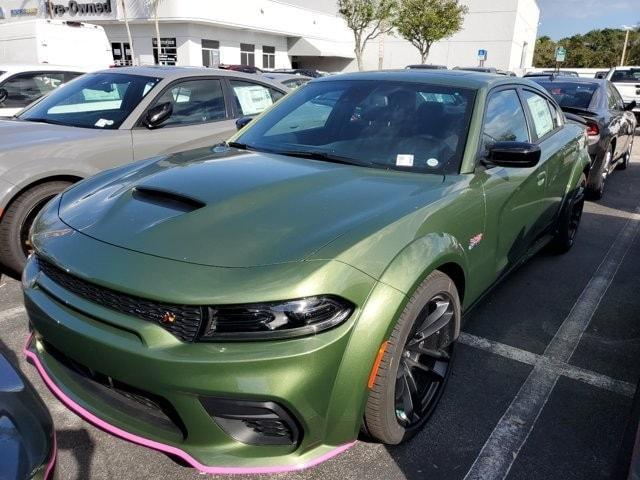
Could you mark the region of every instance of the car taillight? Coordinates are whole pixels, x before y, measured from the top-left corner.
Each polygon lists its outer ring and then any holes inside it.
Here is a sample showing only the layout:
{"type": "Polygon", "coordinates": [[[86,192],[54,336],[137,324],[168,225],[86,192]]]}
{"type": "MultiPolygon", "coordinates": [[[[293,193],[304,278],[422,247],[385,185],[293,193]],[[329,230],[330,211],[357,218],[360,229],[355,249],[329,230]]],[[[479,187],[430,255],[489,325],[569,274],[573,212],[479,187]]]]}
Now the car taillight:
{"type": "Polygon", "coordinates": [[[586,131],[588,136],[596,136],[600,134],[599,127],[596,123],[588,122],[587,125],[587,129],[586,131]]]}

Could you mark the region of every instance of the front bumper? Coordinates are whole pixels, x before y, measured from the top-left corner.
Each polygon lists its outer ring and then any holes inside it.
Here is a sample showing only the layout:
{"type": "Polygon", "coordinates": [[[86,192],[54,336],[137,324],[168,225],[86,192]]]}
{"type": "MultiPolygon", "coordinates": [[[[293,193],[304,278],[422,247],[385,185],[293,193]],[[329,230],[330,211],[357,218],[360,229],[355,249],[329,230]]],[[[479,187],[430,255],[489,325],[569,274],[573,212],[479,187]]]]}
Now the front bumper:
{"type": "MultiPolygon", "coordinates": [[[[72,410],[93,424],[127,440],[179,457],[192,466],[205,473],[273,473],[301,469],[317,464],[347,449],[357,436],[367,395],[366,382],[381,337],[387,334],[389,321],[381,324],[379,315],[392,317],[405,300],[402,294],[339,262],[321,274],[322,281],[302,283],[305,292],[343,295],[359,306],[350,319],[338,327],[314,336],[270,342],[214,343],[183,343],[158,325],[109,310],[67,291],[44,274],[32,258],[23,272],[25,304],[34,334],[26,353],[55,395],[72,410]],[[202,397],[275,403],[291,414],[300,427],[301,435],[296,445],[251,445],[237,440],[224,431],[203,406],[202,397]],[[167,416],[175,428],[167,428],[167,423],[150,421],[139,409],[130,409],[103,396],[68,368],[77,365],[119,384],[130,386],[153,400],[160,399],[171,407],[173,415],[167,416]],[[344,284],[354,285],[345,291],[344,284]],[[375,302],[366,301],[374,295],[375,302]]],[[[185,285],[181,278],[198,278],[201,270],[216,271],[212,267],[188,266],[123,250],[76,233],[62,240],[55,238],[40,246],[60,265],[87,265],[88,278],[108,278],[110,288],[127,272],[127,277],[146,278],[145,290],[160,291],[164,298],[176,299],[176,285],[185,285]],[[170,264],[175,282],[173,291],[166,290],[170,284],[161,273],[170,264]],[[112,258],[108,266],[100,265],[96,258],[112,258]],[[178,269],[189,268],[183,275],[178,269]]],[[[224,276],[232,281],[235,275],[249,275],[245,268],[245,272],[224,271],[224,276]]],[[[276,285],[280,275],[268,269],[268,276],[276,285]]],[[[221,290],[220,295],[224,299],[232,294],[221,290]]],[[[247,288],[245,296],[256,294],[247,288]]]]}

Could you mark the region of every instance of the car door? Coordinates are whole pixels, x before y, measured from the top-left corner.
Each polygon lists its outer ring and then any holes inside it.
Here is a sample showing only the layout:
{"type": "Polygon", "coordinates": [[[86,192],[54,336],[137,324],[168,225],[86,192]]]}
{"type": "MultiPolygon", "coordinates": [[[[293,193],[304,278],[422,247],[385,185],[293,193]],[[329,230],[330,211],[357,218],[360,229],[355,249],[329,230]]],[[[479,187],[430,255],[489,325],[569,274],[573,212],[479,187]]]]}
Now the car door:
{"type": "Polygon", "coordinates": [[[191,77],[173,82],[160,92],[151,103],[132,131],[133,150],[135,160],[143,159],[159,154],[177,152],[216,144],[227,139],[236,129],[232,114],[225,96],[222,78],[210,77],[191,77]],[[143,125],[143,120],[150,109],[165,102],[172,105],[172,113],[159,127],[151,129],[143,125]]]}
{"type": "Polygon", "coordinates": [[[633,113],[625,110],[625,105],[622,97],[614,85],[609,83],[610,87],[615,103],[615,112],[620,118],[620,123],[621,137],[617,142],[621,144],[616,149],[620,155],[623,155],[627,150],[632,141],[635,129],[635,117],[633,113]]]}
{"type": "Polygon", "coordinates": [[[608,107],[611,117],[610,127],[612,142],[615,138],[615,148],[613,154],[613,159],[617,159],[626,149],[628,144],[628,135],[623,102],[617,90],[611,83],[607,83],[607,97],[608,107]]]}
{"type": "Polygon", "coordinates": [[[541,149],[540,165],[544,167],[545,177],[544,208],[540,220],[541,226],[549,226],[555,221],[560,210],[566,190],[567,181],[570,177],[578,147],[575,142],[568,142],[564,135],[560,134],[564,125],[557,107],[550,98],[532,89],[525,88],[521,90],[525,108],[530,119],[533,140],[541,149]]]}
{"type": "Polygon", "coordinates": [[[495,278],[518,261],[541,234],[546,226],[542,219],[548,204],[545,199],[547,179],[546,162],[542,161],[536,166],[528,168],[512,168],[493,166],[485,161],[487,154],[493,143],[502,141],[531,142],[533,138],[528,119],[517,87],[511,86],[492,90],[487,99],[482,127],[482,137],[479,154],[481,162],[478,173],[483,181],[486,199],[487,217],[484,241],[489,243],[495,259],[495,278]]]}

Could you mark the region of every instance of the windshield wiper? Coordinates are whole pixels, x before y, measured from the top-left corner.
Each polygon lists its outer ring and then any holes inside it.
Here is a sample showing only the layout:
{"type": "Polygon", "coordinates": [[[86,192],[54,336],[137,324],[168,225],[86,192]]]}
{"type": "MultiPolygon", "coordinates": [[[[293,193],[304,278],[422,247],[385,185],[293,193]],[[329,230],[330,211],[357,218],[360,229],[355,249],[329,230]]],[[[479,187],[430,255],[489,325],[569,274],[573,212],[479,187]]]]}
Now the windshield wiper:
{"type": "Polygon", "coordinates": [[[273,153],[288,156],[310,159],[355,166],[365,166],[367,165],[352,158],[326,152],[310,151],[299,150],[279,151],[275,150],[271,152],[273,153]]]}
{"type": "Polygon", "coordinates": [[[232,142],[225,142],[223,143],[227,145],[226,146],[239,149],[246,150],[250,149],[250,147],[246,144],[238,142],[230,141],[232,142]]]}

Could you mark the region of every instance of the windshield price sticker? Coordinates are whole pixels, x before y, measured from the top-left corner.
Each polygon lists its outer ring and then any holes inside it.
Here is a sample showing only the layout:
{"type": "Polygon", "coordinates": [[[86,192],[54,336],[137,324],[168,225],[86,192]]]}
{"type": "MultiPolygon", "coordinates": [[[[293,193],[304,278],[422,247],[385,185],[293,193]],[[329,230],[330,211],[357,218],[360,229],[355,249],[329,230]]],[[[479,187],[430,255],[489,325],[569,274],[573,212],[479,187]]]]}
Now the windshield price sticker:
{"type": "Polygon", "coordinates": [[[414,163],[414,155],[410,154],[398,154],[396,158],[396,166],[411,167],[413,167],[414,163]]]}

